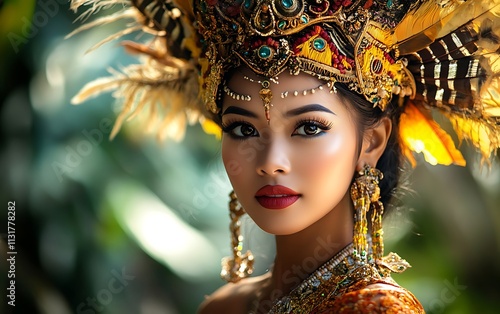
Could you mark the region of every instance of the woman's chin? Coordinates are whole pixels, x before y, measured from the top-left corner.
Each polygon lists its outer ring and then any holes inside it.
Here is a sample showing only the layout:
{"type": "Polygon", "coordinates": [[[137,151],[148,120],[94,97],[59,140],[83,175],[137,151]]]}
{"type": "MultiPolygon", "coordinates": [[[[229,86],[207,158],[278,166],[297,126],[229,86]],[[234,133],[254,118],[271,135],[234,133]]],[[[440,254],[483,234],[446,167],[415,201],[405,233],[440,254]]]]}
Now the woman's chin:
{"type": "Polygon", "coordinates": [[[308,227],[300,222],[287,222],[279,221],[274,223],[269,221],[270,220],[260,221],[256,220],[255,222],[260,229],[267,233],[278,236],[282,236],[291,235],[299,232],[308,227]]]}

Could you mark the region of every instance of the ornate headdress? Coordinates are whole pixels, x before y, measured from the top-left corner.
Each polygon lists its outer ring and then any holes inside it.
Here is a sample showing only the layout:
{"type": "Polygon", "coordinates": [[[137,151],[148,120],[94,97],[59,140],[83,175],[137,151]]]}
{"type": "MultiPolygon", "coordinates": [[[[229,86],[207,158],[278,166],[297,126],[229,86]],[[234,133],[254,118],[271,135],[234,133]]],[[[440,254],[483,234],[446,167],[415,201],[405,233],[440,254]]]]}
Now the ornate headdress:
{"type": "Polygon", "coordinates": [[[129,66],[107,78],[102,78],[88,84],[73,100],[75,104],[104,91],[116,90],[115,97],[124,99],[124,105],[111,136],[115,135],[125,118],[129,119],[149,107],[149,128],[159,125],[159,137],[182,138],[186,123],[200,122],[210,133],[217,129],[211,120],[220,110],[219,94],[228,88],[223,87],[225,75],[231,70],[244,64],[264,79],[261,96],[267,111],[270,103],[268,80],[286,70],[293,74],[305,72],[331,84],[342,83],[384,111],[395,96],[403,110],[400,120],[400,141],[404,154],[415,164],[412,151],[423,152],[426,160],[433,164],[466,164],[450,135],[438,126],[430,112],[434,107],[450,121],[460,141],[469,140],[487,159],[500,145],[500,18],[500,0],[480,0],[272,0],[180,0],[72,0],[72,8],[76,10],[82,6],[90,6],[81,19],[116,4],[124,5],[122,10],[84,25],[74,32],[122,19],[133,19],[129,28],[109,37],[98,45],[136,31],[142,31],[155,35],[149,43],[122,42],[129,52],[141,54],[142,64],[129,66]]]}

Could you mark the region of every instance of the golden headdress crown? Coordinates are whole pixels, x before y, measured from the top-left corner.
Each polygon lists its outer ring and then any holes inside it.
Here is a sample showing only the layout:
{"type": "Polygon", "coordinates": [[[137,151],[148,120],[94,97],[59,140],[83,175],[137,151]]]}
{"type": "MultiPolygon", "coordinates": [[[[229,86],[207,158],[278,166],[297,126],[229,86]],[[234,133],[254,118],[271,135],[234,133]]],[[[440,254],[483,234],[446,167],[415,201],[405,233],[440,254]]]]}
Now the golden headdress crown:
{"type": "Polygon", "coordinates": [[[155,35],[148,44],[129,42],[123,44],[128,51],[143,56],[142,63],[124,68],[123,72],[89,83],[72,101],[78,104],[90,96],[116,88],[115,97],[124,99],[124,106],[113,131],[114,137],[124,119],[133,117],[145,108],[150,108],[150,128],[159,123],[159,137],[181,138],[187,122],[199,122],[214,129],[211,119],[219,110],[218,97],[226,75],[234,68],[245,65],[260,76],[271,78],[286,70],[294,74],[306,72],[330,83],[342,83],[384,111],[396,94],[403,111],[399,120],[400,141],[404,154],[415,164],[412,152],[421,152],[430,164],[466,164],[450,135],[435,122],[429,109],[433,109],[448,118],[460,141],[468,139],[487,159],[500,145],[500,0],[204,0],[105,0],[72,0],[73,10],[85,5],[90,6],[82,18],[116,4],[130,3],[121,11],[86,24],[74,32],[122,19],[133,19],[128,28],[107,38],[104,42],[138,30],[155,35]]]}
{"type": "Polygon", "coordinates": [[[205,95],[204,99],[212,112],[217,112],[216,89],[227,71],[243,63],[259,75],[266,77],[275,77],[287,68],[293,75],[302,71],[328,81],[345,83],[353,90],[365,96],[368,100],[384,109],[394,93],[402,95],[412,95],[415,91],[412,75],[406,71],[404,60],[397,60],[397,49],[391,37],[391,32],[400,20],[418,1],[395,1],[305,0],[202,0],[195,3],[199,32],[204,40],[204,49],[208,67],[204,72],[207,83],[203,89],[205,95]]]}

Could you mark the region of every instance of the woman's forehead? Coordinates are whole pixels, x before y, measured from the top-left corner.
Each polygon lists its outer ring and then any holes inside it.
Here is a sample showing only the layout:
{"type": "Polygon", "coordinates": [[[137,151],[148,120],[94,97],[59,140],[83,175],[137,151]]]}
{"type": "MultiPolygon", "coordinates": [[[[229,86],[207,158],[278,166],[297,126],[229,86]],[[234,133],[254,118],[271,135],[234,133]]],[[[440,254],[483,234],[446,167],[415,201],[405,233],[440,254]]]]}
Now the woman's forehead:
{"type": "MultiPolygon", "coordinates": [[[[333,90],[328,83],[305,73],[294,75],[285,72],[275,78],[269,79],[269,88],[272,93],[271,107],[270,110],[271,117],[279,111],[280,115],[284,115],[289,111],[305,106],[318,105],[316,108],[322,106],[333,112],[337,115],[343,115],[347,114],[347,108],[338,95],[332,92],[333,90]]],[[[226,85],[232,96],[225,93],[222,100],[223,113],[230,106],[240,107],[256,113],[259,117],[265,113],[264,104],[260,96],[262,89],[262,82],[267,79],[260,77],[249,71],[236,71],[228,80],[226,85]],[[240,95],[249,96],[249,98],[234,99],[236,94],[240,95]]],[[[306,110],[303,112],[314,112],[314,110],[306,110]]],[[[316,110],[319,111],[326,112],[326,110],[316,110]]]]}

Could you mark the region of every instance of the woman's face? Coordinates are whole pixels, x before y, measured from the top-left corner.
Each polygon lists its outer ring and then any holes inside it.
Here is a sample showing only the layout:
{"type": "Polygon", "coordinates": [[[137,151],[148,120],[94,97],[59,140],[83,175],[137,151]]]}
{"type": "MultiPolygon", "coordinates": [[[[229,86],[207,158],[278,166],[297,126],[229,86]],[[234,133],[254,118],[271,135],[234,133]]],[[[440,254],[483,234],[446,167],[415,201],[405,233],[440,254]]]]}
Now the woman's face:
{"type": "Polygon", "coordinates": [[[259,95],[261,87],[256,76],[243,70],[244,74],[236,72],[228,82],[228,86],[234,93],[252,96],[250,101],[237,100],[224,94],[222,113],[223,133],[222,144],[222,157],[230,180],[240,202],[252,219],[266,232],[277,235],[288,235],[304,230],[338,207],[339,203],[348,204],[348,190],[357,164],[357,128],[353,118],[335,93],[330,93],[328,87],[303,96],[300,92],[314,88],[324,83],[307,74],[293,76],[287,73],[280,74],[278,84],[270,83],[273,96],[270,112],[270,125],[266,119],[263,103],[259,95]],[[287,98],[280,98],[281,92],[289,91],[287,98]],[[299,91],[299,96],[292,96],[295,90],[299,91]],[[245,79],[244,75],[252,78],[255,82],[245,79]]]}

